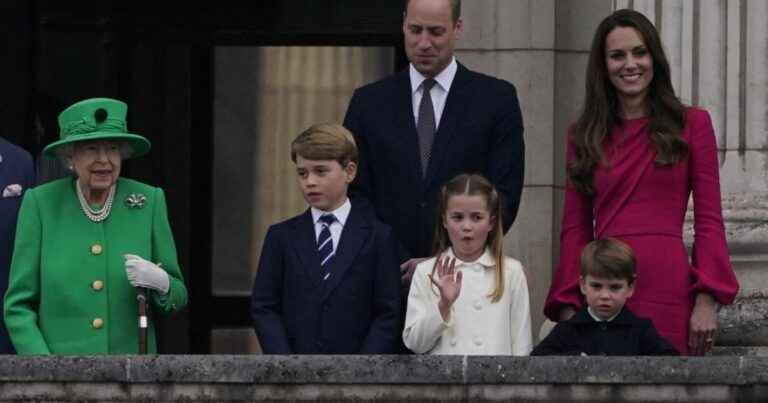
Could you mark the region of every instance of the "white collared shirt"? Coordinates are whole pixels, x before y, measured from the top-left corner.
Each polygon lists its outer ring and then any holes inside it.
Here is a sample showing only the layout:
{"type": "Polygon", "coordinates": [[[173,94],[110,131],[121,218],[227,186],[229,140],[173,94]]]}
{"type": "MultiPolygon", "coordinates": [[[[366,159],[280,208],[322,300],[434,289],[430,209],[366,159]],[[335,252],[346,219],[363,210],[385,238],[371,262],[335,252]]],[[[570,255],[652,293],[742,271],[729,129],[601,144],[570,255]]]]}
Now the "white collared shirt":
{"type": "MultiPolygon", "coordinates": [[[[418,264],[413,277],[408,298],[405,325],[402,335],[405,346],[417,353],[469,355],[528,355],[532,349],[532,339],[529,294],[525,273],[520,262],[509,257],[504,257],[504,292],[499,301],[493,303],[488,296],[495,289],[495,256],[487,249],[475,262],[463,262],[457,259],[455,269],[462,272],[463,279],[459,296],[451,308],[449,320],[444,321],[438,307],[440,298],[439,292],[429,281],[435,261],[435,257],[418,264]]],[[[454,257],[452,250],[448,249],[441,255],[454,257]]]]}
{"type": "Polygon", "coordinates": [[[326,211],[320,210],[314,207],[311,207],[311,212],[315,228],[316,241],[318,240],[324,224],[318,219],[325,214],[332,214],[336,217],[336,221],[331,224],[329,228],[331,235],[333,250],[335,251],[338,245],[342,231],[351,210],[351,203],[348,197],[343,204],[335,210],[331,211],[326,211]]]}
{"type": "Polygon", "coordinates": [[[621,312],[621,310],[617,313],[611,317],[607,319],[603,319],[596,315],[592,309],[592,308],[588,306],[587,310],[589,314],[592,318],[594,320],[597,322],[610,322],[614,320],[621,312]]]}
{"type": "MultiPolygon", "coordinates": [[[[429,92],[433,103],[436,128],[439,128],[441,118],[450,89],[458,68],[455,56],[448,65],[438,75],[434,77],[436,83],[429,92]]],[[[423,94],[423,81],[427,80],[423,75],[416,70],[412,63],[409,66],[410,79],[412,90],[412,104],[415,124],[418,126],[418,116],[419,108],[423,94]]]]}

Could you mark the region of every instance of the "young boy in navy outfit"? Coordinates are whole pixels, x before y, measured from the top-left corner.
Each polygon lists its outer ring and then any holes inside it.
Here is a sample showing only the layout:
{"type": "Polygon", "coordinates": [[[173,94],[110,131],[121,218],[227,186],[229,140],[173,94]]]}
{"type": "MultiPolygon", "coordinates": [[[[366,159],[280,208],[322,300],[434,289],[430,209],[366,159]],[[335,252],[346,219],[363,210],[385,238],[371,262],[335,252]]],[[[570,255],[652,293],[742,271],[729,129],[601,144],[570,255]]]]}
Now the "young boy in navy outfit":
{"type": "Polygon", "coordinates": [[[650,319],[636,317],[624,304],[634,291],[635,269],[635,258],[630,246],[616,239],[607,238],[590,242],[583,250],[581,256],[581,268],[580,289],[586,300],[588,306],[577,312],[571,319],[557,324],[549,335],[532,351],[531,355],[678,355],[677,351],[664,339],[658,334],[650,319]]]}
{"type": "Polygon", "coordinates": [[[252,291],[251,314],[262,351],[267,354],[382,354],[394,353],[399,334],[400,296],[399,265],[396,258],[395,240],[389,227],[375,219],[372,207],[363,200],[347,198],[347,189],[357,173],[358,152],[351,133],[338,124],[318,124],[309,128],[298,136],[291,145],[291,157],[296,166],[299,185],[310,208],[300,215],[270,227],[264,242],[258,269],[252,291]]]}

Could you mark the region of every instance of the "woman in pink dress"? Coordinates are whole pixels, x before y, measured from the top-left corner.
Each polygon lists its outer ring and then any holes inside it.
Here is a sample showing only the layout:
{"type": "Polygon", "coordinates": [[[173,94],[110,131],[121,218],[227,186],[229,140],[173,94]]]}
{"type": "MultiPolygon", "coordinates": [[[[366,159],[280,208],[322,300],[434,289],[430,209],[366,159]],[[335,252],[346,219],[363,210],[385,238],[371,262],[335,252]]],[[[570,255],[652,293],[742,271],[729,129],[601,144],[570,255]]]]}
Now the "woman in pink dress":
{"type": "Polygon", "coordinates": [[[634,249],[637,259],[637,278],[634,297],[627,303],[637,316],[650,318],[660,333],[683,354],[700,355],[712,348],[714,334],[717,329],[716,304],[732,304],[739,287],[729,260],[721,209],[716,141],[709,114],[701,109],[684,106],[676,96],[671,83],[669,65],[656,30],[647,18],[634,10],[618,10],[602,21],[594,36],[588,63],[584,106],[580,117],[569,131],[567,146],[567,181],[561,233],[560,258],[545,306],[545,315],[555,321],[566,320],[583,304],[578,285],[580,251],[590,240],[608,237],[620,238],[634,249]],[[683,222],[691,193],[693,197],[695,239],[690,259],[682,238],[683,222]]]}

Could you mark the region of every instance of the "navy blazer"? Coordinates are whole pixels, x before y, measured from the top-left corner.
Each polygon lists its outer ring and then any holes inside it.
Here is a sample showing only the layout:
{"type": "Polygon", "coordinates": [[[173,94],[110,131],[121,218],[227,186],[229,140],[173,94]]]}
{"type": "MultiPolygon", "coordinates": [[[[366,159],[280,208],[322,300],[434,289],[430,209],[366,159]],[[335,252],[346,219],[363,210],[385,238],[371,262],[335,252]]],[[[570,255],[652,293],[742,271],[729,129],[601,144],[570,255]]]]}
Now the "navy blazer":
{"type": "Polygon", "coordinates": [[[251,314],[263,353],[270,354],[386,354],[394,352],[399,338],[400,306],[399,266],[396,259],[396,242],[390,228],[377,220],[369,204],[362,200],[351,199],[352,208],[344,227],[329,270],[330,276],[323,281],[320,275],[320,258],[317,250],[315,229],[310,209],[300,215],[270,227],[266,236],[252,293],[251,314]]]}
{"type": "Polygon", "coordinates": [[[557,324],[547,337],[532,351],[531,355],[579,355],[583,353],[590,355],[624,356],[629,355],[678,355],[677,350],[668,342],[658,334],[653,324],[649,319],[636,317],[628,308],[624,307],[617,317],[609,322],[599,322],[594,320],[585,307],[578,311],[571,319],[557,324]]]}
{"type": "MultiPolygon", "coordinates": [[[[13,251],[17,217],[23,192],[34,185],[34,170],[31,156],[28,152],[0,137],[0,193],[0,232],[0,309],[3,309],[3,297],[7,289],[11,259],[13,251]],[[22,193],[15,195],[9,191],[19,185],[22,193]]],[[[14,349],[7,333],[2,316],[0,314],[0,353],[13,353],[14,349]]]]}
{"type": "Polygon", "coordinates": [[[413,112],[410,78],[408,69],[382,80],[357,89],[352,97],[343,125],[354,134],[360,151],[360,161],[357,178],[353,184],[353,192],[363,195],[371,200],[380,219],[391,226],[404,249],[402,258],[430,256],[439,189],[447,181],[461,173],[481,173],[493,183],[504,197],[504,232],[508,230],[517,214],[524,177],[524,156],[523,123],[515,88],[509,82],[471,71],[460,64],[448,95],[435,138],[426,177],[422,176],[418,138],[413,112]]]}

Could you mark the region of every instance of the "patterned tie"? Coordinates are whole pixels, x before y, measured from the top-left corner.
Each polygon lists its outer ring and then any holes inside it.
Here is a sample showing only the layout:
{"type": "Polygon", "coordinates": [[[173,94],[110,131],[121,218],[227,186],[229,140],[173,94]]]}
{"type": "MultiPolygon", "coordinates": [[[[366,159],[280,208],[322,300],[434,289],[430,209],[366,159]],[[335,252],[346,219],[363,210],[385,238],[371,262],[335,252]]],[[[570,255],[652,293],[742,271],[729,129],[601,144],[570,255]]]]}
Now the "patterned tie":
{"type": "Polygon", "coordinates": [[[436,130],[436,123],[433,105],[430,92],[431,88],[437,83],[434,79],[426,79],[422,84],[422,96],[419,108],[418,115],[417,129],[419,140],[422,170],[423,176],[426,176],[427,169],[436,130]]]}
{"type": "Polygon", "coordinates": [[[334,255],[333,243],[330,230],[330,225],[337,220],[333,214],[324,214],[318,219],[322,224],[322,228],[319,235],[317,247],[321,261],[321,274],[324,281],[331,275],[328,271],[328,264],[334,255]]]}

